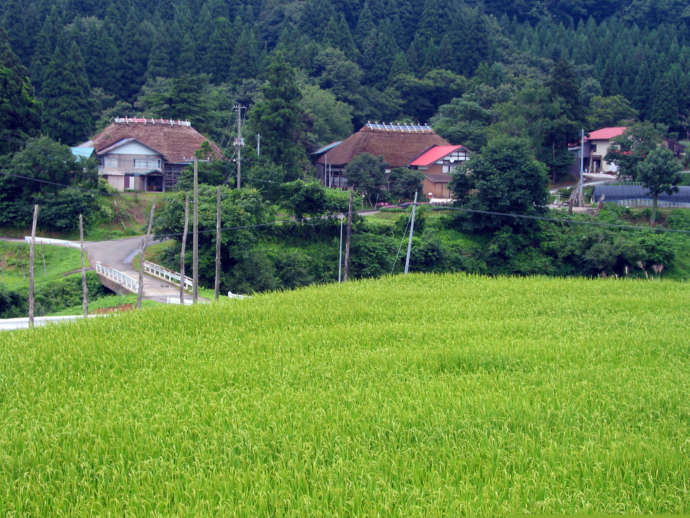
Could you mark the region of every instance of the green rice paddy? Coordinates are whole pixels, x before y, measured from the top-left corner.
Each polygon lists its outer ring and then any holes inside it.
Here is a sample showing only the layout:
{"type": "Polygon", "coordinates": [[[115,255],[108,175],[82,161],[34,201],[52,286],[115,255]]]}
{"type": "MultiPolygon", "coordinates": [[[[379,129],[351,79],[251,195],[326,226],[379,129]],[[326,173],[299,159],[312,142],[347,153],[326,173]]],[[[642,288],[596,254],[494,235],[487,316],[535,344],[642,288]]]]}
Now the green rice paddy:
{"type": "Polygon", "coordinates": [[[456,275],[415,275],[314,288],[192,307],[160,307],[56,327],[0,334],[0,515],[147,516],[499,516],[509,514],[607,513],[690,513],[690,294],[687,284],[663,281],[491,278],[456,275]]]}

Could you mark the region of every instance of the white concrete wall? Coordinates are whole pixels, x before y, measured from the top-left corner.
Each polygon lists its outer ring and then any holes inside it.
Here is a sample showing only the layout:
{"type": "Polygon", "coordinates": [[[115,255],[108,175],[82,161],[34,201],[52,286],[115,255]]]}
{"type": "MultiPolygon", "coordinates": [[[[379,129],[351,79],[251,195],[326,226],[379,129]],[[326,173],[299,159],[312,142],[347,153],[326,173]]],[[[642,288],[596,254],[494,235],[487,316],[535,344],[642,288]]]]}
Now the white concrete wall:
{"type": "Polygon", "coordinates": [[[119,191],[125,191],[124,180],[124,175],[114,175],[104,175],[110,185],[119,191]]]}
{"type": "Polygon", "coordinates": [[[611,142],[607,140],[598,140],[594,141],[590,141],[590,145],[596,145],[596,151],[590,151],[590,156],[601,157],[601,168],[600,172],[609,173],[617,173],[618,169],[616,165],[612,163],[605,161],[604,158],[608,152],[608,151],[611,146],[611,142]]]}
{"type": "Polygon", "coordinates": [[[160,154],[141,144],[137,142],[130,142],[110,151],[108,154],[127,155],[142,155],[142,158],[151,156],[151,157],[155,156],[156,157],[160,156],[160,154]]]}

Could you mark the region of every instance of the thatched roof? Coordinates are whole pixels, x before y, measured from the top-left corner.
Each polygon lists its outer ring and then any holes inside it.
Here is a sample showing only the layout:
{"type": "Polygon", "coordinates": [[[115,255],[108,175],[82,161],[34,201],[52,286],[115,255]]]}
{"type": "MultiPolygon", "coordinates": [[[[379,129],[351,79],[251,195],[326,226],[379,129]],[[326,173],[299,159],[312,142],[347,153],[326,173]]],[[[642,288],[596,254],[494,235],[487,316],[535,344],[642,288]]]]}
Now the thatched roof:
{"type": "Polygon", "coordinates": [[[339,145],[325,153],[319,158],[318,163],[325,164],[326,160],[334,166],[345,166],[356,156],[362,153],[369,153],[376,156],[382,156],[387,164],[391,167],[407,167],[411,161],[433,146],[442,145],[448,145],[447,141],[438,135],[428,126],[391,125],[377,124],[367,124],[356,133],[350,136],[339,145]]]}
{"type": "Polygon", "coordinates": [[[119,118],[98,134],[89,142],[94,148],[97,154],[122,141],[133,139],[158,152],[170,163],[186,163],[192,161],[195,153],[205,141],[208,141],[215,159],[221,159],[223,155],[220,149],[215,143],[192,128],[190,122],[155,119],[139,119],[119,118]]]}

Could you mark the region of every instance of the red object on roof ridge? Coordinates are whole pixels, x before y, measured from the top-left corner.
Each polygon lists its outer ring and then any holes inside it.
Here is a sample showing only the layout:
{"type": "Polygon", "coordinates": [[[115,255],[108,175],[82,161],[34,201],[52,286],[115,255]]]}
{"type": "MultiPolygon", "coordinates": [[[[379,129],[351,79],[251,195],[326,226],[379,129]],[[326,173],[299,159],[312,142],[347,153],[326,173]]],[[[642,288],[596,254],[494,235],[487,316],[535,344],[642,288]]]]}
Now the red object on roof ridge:
{"type": "Polygon", "coordinates": [[[427,150],[415,159],[408,165],[413,166],[424,167],[430,165],[451,153],[459,149],[464,149],[464,146],[460,145],[437,145],[427,150]]]}
{"type": "Polygon", "coordinates": [[[590,132],[585,139],[586,141],[597,140],[609,140],[622,135],[628,128],[624,126],[618,127],[609,127],[603,128],[590,132]]]}

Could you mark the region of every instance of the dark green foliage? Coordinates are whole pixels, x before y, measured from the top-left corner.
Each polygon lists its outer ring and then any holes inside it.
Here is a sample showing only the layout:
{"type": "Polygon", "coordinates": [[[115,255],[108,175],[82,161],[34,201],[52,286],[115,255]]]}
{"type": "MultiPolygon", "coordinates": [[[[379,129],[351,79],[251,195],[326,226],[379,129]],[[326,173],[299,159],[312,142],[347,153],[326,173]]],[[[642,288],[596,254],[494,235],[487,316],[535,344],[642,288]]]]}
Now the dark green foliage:
{"type": "Polygon", "coordinates": [[[0,285],[0,318],[6,319],[7,318],[17,318],[28,314],[27,301],[19,292],[5,288],[4,286],[0,285]]]}
{"type": "Polygon", "coordinates": [[[590,110],[590,114],[588,117],[588,127],[592,130],[612,126],[618,126],[636,120],[638,116],[638,111],[634,109],[626,98],[620,95],[610,97],[595,96],[591,99],[590,110]]]}
{"type": "MultiPolygon", "coordinates": [[[[234,43],[238,35],[234,33],[233,28],[227,18],[222,17],[213,20],[213,31],[208,42],[208,52],[206,58],[206,65],[205,69],[211,76],[214,82],[222,82],[227,80],[230,76],[230,68],[233,58],[233,51],[234,43]]],[[[241,25],[236,23],[234,29],[237,30],[241,25]]]]}
{"type": "Polygon", "coordinates": [[[52,194],[43,193],[35,197],[35,202],[41,206],[38,222],[39,227],[43,230],[63,232],[69,232],[78,229],[78,219],[80,214],[84,215],[87,224],[97,217],[98,208],[96,192],[85,190],[78,186],[62,189],[52,194]]]}
{"type": "Polygon", "coordinates": [[[347,193],[324,187],[319,182],[306,182],[302,180],[298,180],[291,182],[282,184],[281,189],[281,204],[286,208],[291,211],[298,220],[302,219],[306,216],[319,216],[327,214],[341,213],[347,211],[349,200],[349,196],[347,193]]]}
{"type": "Polygon", "coordinates": [[[347,179],[349,184],[364,196],[369,206],[373,206],[385,197],[384,187],[386,186],[385,163],[381,157],[376,157],[368,153],[361,153],[355,157],[345,168],[343,174],[347,179]]]}
{"type": "Polygon", "coordinates": [[[314,268],[313,259],[303,252],[296,250],[287,250],[275,258],[275,268],[280,279],[282,288],[291,289],[312,284],[315,280],[313,272],[314,268]]]}
{"type": "MultiPolygon", "coordinates": [[[[223,161],[198,161],[198,183],[215,186],[225,184],[234,185],[235,180],[233,164],[223,161]]],[[[178,190],[185,191],[191,191],[193,188],[193,167],[191,164],[181,172],[177,185],[178,190]]]]}
{"type": "MultiPolygon", "coordinates": [[[[63,309],[81,305],[82,301],[82,288],[81,275],[73,275],[59,281],[53,281],[42,285],[38,285],[36,289],[36,315],[44,315],[57,312],[63,309]]],[[[102,285],[98,276],[95,272],[87,272],[87,286],[90,300],[94,300],[100,297],[112,294],[113,293],[102,285]]]]}
{"type": "Polygon", "coordinates": [[[62,34],[64,23],[56,6],[54,6],[45,20],[37,37],[34,52],[32,58],[30,67],[33,84],[37,92],[41,92],[43,81],[54,52],[56,42],[62,34]]]}
{"type": "Polygon", "coordinates": [[[424,179],[424,174],[419,171],[403,168],[395,168],[390,173],[388,180],[388,192],[393,200],[407,200],[413,198],[415,192],[419,194],[421,200],[422,192],[422,183],[424,179]]]}
{"type": "Polygon", "coordinates": [[[466,87],[466,82],[465,78],[447,70],[436,69],[429,72],[420,80],[412,74],[399,75],[394,79],[394,86],[401,96],[405,113],[420,121],[427,121],[434,115],[440,106],[450,102],[457,97],[461,97],[466,87]]]}
{"type": "Polygon", "coordinates": [[[249,123],[253,134],[260,133],[265,144],[262,148],[262,152],[269,160],[285,169],[287,174],[286,180],[292,180],[299,177],[306,164],[307,159],[303,148],[298,144],[303,127],[301,110],[299,104],[301,95],[296,85],[294,70],[284,61],[282,56],[277,55],[269,66],[266,73],[267,81],[263,89],[263,99],[253,106],[249,114],[249,123]]]}
{"type": "Polygon", "coordinates": [[[231,61],[229,69],[229,77],[232,81],[237,82],[241,79],[256,77],[259,67],[259,47],[254,30],[245,26],[241,32],[237,41],[234,47],[231,61]]]}
{"type": "Polygon", "coordinates": [[[84,59],[86,71],[92,88],[101,88],[111,94],[120,96],[121,82],[118,72],[121,68],[119,51],[111,34],[107,31],[104,23],[89,23],[82,37],[81,49],[84,59]]]}
{"type": "Polygon", "coordinates": [[[662,132],[652,124],[647,122],[635,124],[628,128],[621,137],[616,137],[612,142],[605,159],[617,165],[619,169],[619,175],[635,179],[637,175],[637,170],[638,166],[652,150],[656,149],[662,142],[662,132]]]}
{"type": "Polygon", "coordinates": [[[7,168],[8,176],[0,176],[0,224],[15,227],[29,226],[32,218],[33,204],[37,203],[42,207],[39,216],[40,229],[68,231],[77,228],[79,213],[83,214],[88,220],[97,209],[96,196],[96,175],[95,164],[91,162],[76,162],[69,148],[53,141],[46,136],[29,141],[25,149],[14,154],[7,168]]]}
{"type": "MultiPolygon", "coordinates": [[[[455,173],[450,187],[461,199],[466,196],[468,187],[476,189],[477,193],[469,198],[468,208],[485,211],[524,215],[536,215],[544,213],[548,195],[547,182],[544,165],[535,159],[526,140],[507,137],[499,137],[489,141],[480,154],[476,154],[455,173]]],[[[469,217],[475,230],[495,231],[505,227],[510,227],[516,232],[532,232],[536,226],[532,220],[480,214],[469,217]]]]}
{"type": "MultiPolygon", "coordinates": [[[[222,251],[222,263],[225,271],[231,272],[236,271],[235,267],[247,270],[247,275],[253,275],[264,289],[274,289],[267,280],[258,280],[262,274],[260,270],[250,269],[258,266],[252,250],[256,242],[257,229],[251,226],[265,224],[272,220],[272,216],[258,192],[252,189],[233,189],[222,187],[222,216],[223,228],[229,230],[223,232],[222,251]]],[[[200,278],[203,285],[213,286],[214,277],[216,198],[216,187],[201,185],[199,189],[200,206],[199,217],[200,278]]],[[[184,193],[180,192],[170,198],[162,210],[157,213],[154,229],[157,236],[163,237],[171,235],[178,239],[182,232],[184,221],[184,193]]],[[[236,279],[224,278],[222,285],[224,290],[237,290],[236,279]]],[[[190,261],[191,268],[191,256],[186,254],[190,261]]]]}
{"type": "Polygon", "coordinates": [[[325,90],[313,85],[302,85],[300,89],[302,94],[301,106],[304,111],[306,120],[306,136],[309,146],[314,150],[329,143],[347,138],[353,132],[352,117],[352,107],[346,103],[339,101],[331,91],[325,90]]]}
{"type": "Polygon", "coordinates": [[[26,69],[20,62],[10,46],[6,33],[0,27],[0,156],[21,149],[26,139],[37,134],[40,126],[40,105],[33,95],[33,90],[26,69]]]}
{"type": "Polygon", "coordinates": [[[51,79],[45,82],[41,91],[41,96],[44,101],[43,120],[43,130],[54,139],[69,145],[75,145],[86,140],[93,126],[89,99],[90,89],[83,59],[76,43],[63,37],[59,39],[53,56],[46,70],[46,77],[51,79]]]}
{"type": "MultiPolygon", "coordinates": [[[[72,275],[63,279],[36,285],[35,292],[35,316],[42,316],[57,312],[67,308],[82,305],[82,283],[80,275],[72,275]]],[[[11,318],[26,317],[28,313],[28,289],[10,290],[0,286],[0,318],[11,318]]],[[[87,286],[90,300],[94,300],[113,293],[102,285],[98,276],[95,272],[87,272],[87,286]]]]}
{"type": "Polygon", "coordinates": [[[642,162],[638,164],[636,177],[649,191],[653,199],[653,205],[651,221],[652,227],[655,222],[659,195],[663,193],[671,194],[679,190],[677,186],[681,180],[680,172],[683,169],[681,165],[676,159],[672,151],[665,147],[660,147],[651,151],[642,162]]]}
{"type": "Polygon", "coordinates": [[[435,131],[452,143],[461,144],[473,151],[479,150],[486,144],[488,128],[494,117],[492,111],[486,109],[476,102],[464,97],[453,99],[451,103],[440,106],[437,114],[431,121],[435,131]]]}
{"type": "Polygon", "coordinates": [[[143,110],[145,115],[149,117],[188,120],[200,131],[210,131],[209,122],[214,107],[212,98],[213,92],[209,82],[209,76],[204,74],[194,75],[184,74],[172,79],[161,79],[151,80],[143,87],[141,95],[137,98],[136,106],[143,110]]]}
{"type": "MultiPolygon", "coordinates": [[[[147,65],[152,45],[153,30],[150,24],[140,21],[137,14],[132,11],[129,15],[129,20],[116,44],[119,48],[121,61],[119,72],[120,94],[124,100],[132,102],[145,82],[147,65]]],[[[117,78],[118,74],[112,74],[117,78]]]]}

